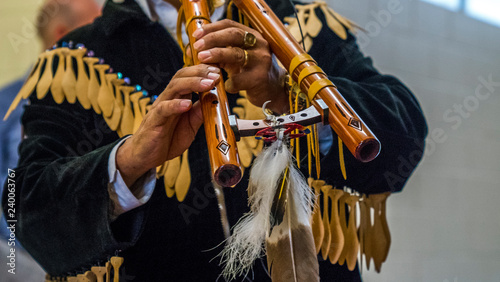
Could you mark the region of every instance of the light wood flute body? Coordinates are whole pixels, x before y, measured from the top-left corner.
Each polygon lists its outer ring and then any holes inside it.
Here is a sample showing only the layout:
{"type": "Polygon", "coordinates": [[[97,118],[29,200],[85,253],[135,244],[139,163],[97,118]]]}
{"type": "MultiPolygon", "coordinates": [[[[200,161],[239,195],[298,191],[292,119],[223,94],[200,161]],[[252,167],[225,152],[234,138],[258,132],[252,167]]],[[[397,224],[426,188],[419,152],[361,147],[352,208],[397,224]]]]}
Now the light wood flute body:
{"type": "Polygon", "coordinates": [[[321,107],[313,98],[321,98],[329,108],[328,122],[350,151],[359,161],[366,162],[373,160],[380,151],[380,143],[368,127],[350,106],[326,76],[312,59],[301,47],[269,7],[263,0],[232,0],[238,8],[248,18],[253,28],[259,31],[268,42],[273,52],[287,70],[288,69],[293,80],[299,84],[302,91],[307,94],[316,108],[321,112],[321,107]]]}
{"type": "MultiPolygon", "coordinates": [[[[223,80],[221,78],[220,82],[213,90],[199,94],[204,120],[204,125],[211,166],[214,179],[218,184],[224,187],[234,186],[241,180],[242,174],[234,133],[229,125],[229,108],[223,80]]],[[[198,53],[191,45],[197,40],[191,35],[204,24],[210,23],[210,15],[207,1],[199,0],[182,0],[186,22],[186,29],[189,39],[194,65],[199,64],[198,53]]]]}

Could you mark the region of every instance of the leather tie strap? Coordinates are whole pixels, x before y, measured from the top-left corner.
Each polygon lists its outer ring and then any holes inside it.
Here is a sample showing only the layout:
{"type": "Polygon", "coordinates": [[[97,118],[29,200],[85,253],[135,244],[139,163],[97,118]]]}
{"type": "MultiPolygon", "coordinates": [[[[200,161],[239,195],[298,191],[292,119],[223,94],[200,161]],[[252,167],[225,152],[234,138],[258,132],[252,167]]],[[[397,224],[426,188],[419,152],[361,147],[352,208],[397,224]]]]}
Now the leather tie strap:
{"type": "Polygon", "coordinates": [[[312,83],[308,91],[308,98],[312,101],[315,97],[318,92],[322,89],[326,87],[336,87],[331,81],[325,78],[326,79],[321,79],[316,81],[312,83]]]}
{"type": "Polygon", "coordinates": [[[313,62],[317,64],[313,58],[308,54],[307,53],[303,53],[303,54],[296,55],[291,61],[289,68],[289,74],[292,75],[296,68],[301,64],[305,62],[309,61],[313,62]]]}
{"type": "MultiPolygon", "coordinates": [[[[298,85],[300,86],[304,78],[312,74],[316,73],[320,73],[324,74],[324,73],[321,68],[316,65],[312,65],[314,66],[309,66],[301,70],[298,80],[298,85]]],[[[326,77],[326,74],[325,75],[326,77]]]]}

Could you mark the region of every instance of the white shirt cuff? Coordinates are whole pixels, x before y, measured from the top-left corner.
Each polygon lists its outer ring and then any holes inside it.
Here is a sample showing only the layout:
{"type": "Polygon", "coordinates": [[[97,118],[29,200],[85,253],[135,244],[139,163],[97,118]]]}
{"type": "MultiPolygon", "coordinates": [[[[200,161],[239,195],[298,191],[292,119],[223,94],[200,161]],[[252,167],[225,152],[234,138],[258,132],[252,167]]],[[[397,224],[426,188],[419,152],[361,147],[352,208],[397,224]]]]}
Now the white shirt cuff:
{"type": "Polygon", "coordinates": [[[132,187],[128,188],[116,166],[116,154],[118,149],[130,136],[120,141],[113,149],[110,154],[108,161],[108,173],[109,177],[108,190],[111,202],[111,210],[110,215],[113,222],[119,215],[145,204],[150,199],[156,183],[156,169],[154,168],[149,171],[136,181],[132,187]]]}

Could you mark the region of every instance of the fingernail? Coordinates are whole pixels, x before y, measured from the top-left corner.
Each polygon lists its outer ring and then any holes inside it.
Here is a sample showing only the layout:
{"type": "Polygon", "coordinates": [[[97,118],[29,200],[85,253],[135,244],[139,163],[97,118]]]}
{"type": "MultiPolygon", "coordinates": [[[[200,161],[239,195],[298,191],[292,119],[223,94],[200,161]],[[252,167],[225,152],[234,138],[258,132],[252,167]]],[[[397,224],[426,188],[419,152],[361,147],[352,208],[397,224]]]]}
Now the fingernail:
{"type": "Polygon", "coordinates": [[[209,66],[208,69],[209,72],[216,73],[220,73],[220,69],[212,66],[209,66]]]}
{"type": "Polygon", "coordinates": [[[180,102],[180,106],[183,108],[187,108],[191,106],[191,101],[189,100],[184,100],[180,102]]]}
{"type": "Polygon", "coordinates": [[[208,60],[211,56],[211,55],[210,51],[203,51],[199,53],[198,52],[198,56],[199,60],[204,61],[204,60],[208,60]]]}
{"type": "Polygon", "coordinates": [[[211,73],[211,72],[206,76],[209,78],[215,81],[219,79],[220,75],[216,73],[211,73]]]}
{"type": "Polygon", "coordinates": [[[208,79],[202,79],[201,82],[202,85],[205,86],[211,86],[214,82],[214,80],[208,79]]]}
{"type": "Polygon", "coordinates": [[[199,49],[203,48],[205,41],[204,43],[204,39],[201,39],[197,41],[193,44],[193,46],[195,50],[199,50],[199,49]]]}
{"type": "Polygon", "coordinates": [[[203,30],[204,29],[200,28],[194,31],[192,35],[197,39],[203,34],[203,30]]]}

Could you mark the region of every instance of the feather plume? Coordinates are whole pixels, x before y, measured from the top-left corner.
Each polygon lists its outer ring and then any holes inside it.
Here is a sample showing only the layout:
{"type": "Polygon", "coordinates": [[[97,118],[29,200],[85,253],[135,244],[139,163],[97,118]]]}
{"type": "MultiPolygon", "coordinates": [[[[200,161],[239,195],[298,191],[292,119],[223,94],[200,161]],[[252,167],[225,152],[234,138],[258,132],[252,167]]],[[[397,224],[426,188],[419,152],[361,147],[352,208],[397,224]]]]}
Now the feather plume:
{"type": "Polygon", "coordinates": [[[288,194],[284,200],[286,204],[283,220],[272,228],[269,235],[266,239],[266,245],[268,268],[273,282],[290,281],[298,282],[307,281],[319,281],[319,269],[314,240],[310,223],[312,199],[311,191],[300,173],[292,167],[288,176],[288,181],[283,181],[289,188],[282,190],[288,194]]]}
{"type": "Polygon", "coordinates": [[[315,252],[314,241],[309,221],[311,214],[314,195],[302,175],[295,167],[292,161],[292,157],[285,142],[275,142],[268,148],[264,149],[256,159],[251,171],[248,191],[249,197],[250,212],[244,215],[233,229],[233,234],[228,239],[225,247],[221,254],[221,262],[224,266],[222,275],[227,281],[248,273],[256,259],[262,256],[264,249],[264,241],[267,251],[269,267],[273,281],[319,281],[318,264],[315,252]]]}

